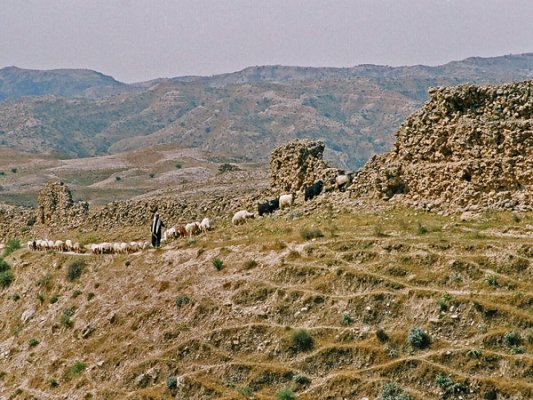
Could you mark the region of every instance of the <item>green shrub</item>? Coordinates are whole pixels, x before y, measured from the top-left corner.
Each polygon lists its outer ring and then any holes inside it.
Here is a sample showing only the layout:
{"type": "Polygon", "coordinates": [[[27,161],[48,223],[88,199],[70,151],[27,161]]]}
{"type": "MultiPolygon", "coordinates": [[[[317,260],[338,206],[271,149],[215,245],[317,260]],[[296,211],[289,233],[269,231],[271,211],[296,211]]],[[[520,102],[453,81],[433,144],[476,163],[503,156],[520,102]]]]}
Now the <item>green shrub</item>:
{"type": "Polygon", "coordinates": [[[516,345],[511,347],[511,353],[514,354],[524,354],[525,352],[525,348],[522,346],[516,345]]]}
{"type": "Polygon", "coordinates": [[[485,279],[486,283],[494,287],[498,286],[498,284],[497,279],[495,275],[490,274],[485,277],[485,279]]]}
{"type": "Polygon", "coordinates": [[[276,399],[279,400],[296,400],[296,396],[295,396],[293,391],[289,388],[285,388],[276,392],[276,399]]]}
{"type": "Polygon", "coordinates": [[[20,294],[16,292],[17,293],[14,293],[11,297],[11,298],[13,301],[17,301],[20,300],[20,294]]]}
{"type": "Polygon", "coordinates": [[[95,293],[91,292],[90,291],[87,295],[87,300],[89,301],[91,300],[96,296],[95,293]]]}
{"type": "Polygon", "coordinates": [[[41,304],[45,302],[44,301],[45,299],[43,294],[42,293],[38,293],[37,295],[37,299],[39,300],[41,304]]]}
{"type": "Polygon", "coordinates": [[[80,296],[82,293],[82,291],[78,289],[77,289],[75,290],[74,290],[72,294],[72,298],[76,298],[80,296]]]}
{"type": "Polygon", "coordinates": [[[28,341],[28,345],[31,347],[35,347],[36,346],[40,343],[38,339],[33,338],[28,341]]]}
{"type": "Polygon", "coordinates": [[[60,319],[60,323],[64,326],[68,328],[71,328],[73,325],[73,321],[69,318],[74,315],[74,310],[71,308],[66,308],[68,309],[64,309],[63,313],[60,319]]]}
{"type": "Polygon", "coordinates": [[[4,256],[7,256],[14,252],[16,250],[20,249],[20,244],[19,240],[15,239],[10,239],[6,244],[5,248],[4,249],[4,256]]]}
{"type": "Polygon", "coordinates": [[[309,240],[317,238],[320,238],[324,236],[320,229],[316,228],[310,228],[302,227],[300,231],[300,236],[305,240],[309,240]]]}
{"type": "Polygon", "coordinates": [[[463,384],[457,383],[449,376],[444,375],[439,373],[436,377],[436,381],[437,385],[441,388],[442,392],[442,397],[447,398],[450,396],[458,394],[466,391],[466,387],[463,384]]]}
{"type": "Polygon", "coordinates": [[[55,388],[59,386],[59,384],[57,380],[53,378],[52,378],[50,379],[49,379],[48,383],[51,388],[55,388]]]}
{"type": "Polygon", "coordinates": [[[182,168],[182,164],[178,162],[178,163],[175,164],[176,169],[181,169],[182,168]]]}
{"type": "Polygon", "coordinates": [[[395,383],[391,382],[385,384],[382,390],[381,395],[381,400],[412,400],[412,397],[395,383]]]}
{"type": "Polygon", "coordinates": [[[121,181],[121,177],[120,176],[116,176],[115,179],[116,183],[117,182],[121,181]]]}
{"type": "Polygon", "coordinates": [[[428,335],[422,328],[418,327],[413,327],[409,332],[407,340],[410,345],[415,348],[422,349],[428,347],[430,343],[430,339],[428,335]]]}
{"type": "Polygon", "coordinates": [[[10,270],[11,267],[10,266],[1,256],[0,259],[0,272],[4,272],[10,270]]]}
{"type": "Polygon", "coordinates": [[[219,271],[223,269],[224,265],[223,261],[217,257],[212,260],[212,263],[216,270],[219,271]]]}
{"type": "Polygon", "coordinates": [[[74,260],[69,266],[67,272],[67,280],[69,281],[73,281],[79,279],[84,269],[85,265],[85,263],[81,260],[74,260]]]}
{"type": "Polygon", "coordinates": [[[13,282],[14,278],[14,277],[13,273],[9,270],[1,272],[0,273],[0,287],[5,288],[9,287],[12,282],[13,282]]]}
{"type": "Polygon", "coordinates": [[[80,361],[76,361],[73,366],[69,369],[68,374],[69,376],[74,377],[79,375],[86,369],[86,365],[85,363],[80,361]]]}
{"type": "Polygon", "coordinates": [[[380,342],[386,342],[389,338],[389,337],[386,332],[382,329],[378,329],[376,332],[376,336],[380,342]]]}
{"type": "Polygon", "coordinates": [[[444,292],[437,303],[440,311],[446,311],[448,308],[448,304],[451,299],[451,297],[448,292],[444,292]]]}
{"type": "Polygon", "coordinates": [[[417,234],[421,235],[426,234],[429,232],[428,228],[423,225],[422,224],[418,222],[416,226],[416,230],[417,234]]]}
{"type": "Polygon", "coordinates": [[[55,294],[51,296],[49,302],[51,304],[55,304],[58,300],[58,295],[55,294]]]}
{"type": "Polygon", "coordinates": [[[176,377],[174,376],[169,376],[166,381],[167,388],[169,389],[173,389],[177,388],[177,384],[178,382],[176,377]]]}
{"type": "Polygon", "coordinates": [[[348,313],[344,313],[341,320],[341,324],[344,325],[349,325],[353,323],[353,319],[348,313]]]}
{"type": "Polygon", "coordinates": [[[155,173],[150,173],[149,176],[150,178],[154,178],[155,177],[155,173]]]}
{"type": "Polygon", "coordinates": [[[13,173],[17,173],[18,169],[16,168],[11,168],[11,172],[13,173]]]}
{"type": "Polygon", "coordinates": [[[244,268],[245,270],[249,270],[254,268],[257,267],[258,264],[256,260],[252,259],[250,259],[244,262],[244,268]]]}
{"type": "Polygon", "coordinates": [[[304,375],[298,374],[299,375],[295,375],[293,379],[294,381],[295,382],[301,385],[306,385],[310,383],[310,379],[304,375]]]}
{"type": "Polygon", "coordinates": [[[190,298],[186,295],[185,294],[178,296],[176,299],[176,305],[179,309],[182,306],[190,303],[190,298]]]}
{"type": "Polygon", "coordinates": [[[308,351],[312,349],[314,345],[313,339],[311,335],[306,329],[300,329],[293,332],[292,337],[292,343],[294,348],[298,351],[308,351]]]}
{"type": "Polygon", "coordinates": [[[248,386],[243,386],[245,387],[240,387],[238,390],[239,393],[247,398],[252,396],[253,394],[253,389],[248,386]]]}
{"type": "Polygon", "coordinates": [[[504,344],[510,347],[515,346],[520,346],[522,343],[522,339],[519,333],[512,331],[514,332],[510,332],[506,333],[503,337],[503,340],[504,344]]]}

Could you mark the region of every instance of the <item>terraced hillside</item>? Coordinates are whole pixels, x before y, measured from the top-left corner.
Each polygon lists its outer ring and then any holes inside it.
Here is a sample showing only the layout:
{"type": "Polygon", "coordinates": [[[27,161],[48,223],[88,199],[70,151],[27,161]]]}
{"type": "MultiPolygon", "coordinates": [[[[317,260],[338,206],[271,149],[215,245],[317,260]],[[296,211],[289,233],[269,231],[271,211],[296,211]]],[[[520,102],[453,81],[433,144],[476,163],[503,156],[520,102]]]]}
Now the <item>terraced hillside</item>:
{"type": "MultiPolygon", "coordinates": [[[[491,213],[469,221],[397,208],[339,206],[333,196],[234,228],[226,219],[214,220],[214,231],[191,239],[172,242],[161,249],[130,255],[105,256],[34,253],[20,249],[7,256],[15,281],[0,291],[0,393],[7,398],[56,399],[329,399],[398,398],[527,399],[533,398],[533,214],[491,213]],[[72,274],[76,261],[81,266],[81,275],[72,274]]],[[[142,239],[146,231],[131,228],[114,231],[65,234],[82,242],[142,239]]]]}

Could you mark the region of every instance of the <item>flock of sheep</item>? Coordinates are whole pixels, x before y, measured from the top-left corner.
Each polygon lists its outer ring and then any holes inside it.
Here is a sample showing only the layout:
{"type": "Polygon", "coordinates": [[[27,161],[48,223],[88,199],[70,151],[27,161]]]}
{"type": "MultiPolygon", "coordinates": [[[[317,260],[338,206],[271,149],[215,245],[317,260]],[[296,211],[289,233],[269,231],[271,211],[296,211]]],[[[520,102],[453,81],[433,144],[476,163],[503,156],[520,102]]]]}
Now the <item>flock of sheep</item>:
{"type": "MultiPolygon", "coordinates": [[[[30,251],[68,251],[78,253],[83,253],[87,250],[94,254],[129,254],[148,249],[150,245],[148,241],[128,242],[107,242],[94,244],[83,246],[77,242],[57,240],[35,240],[27,242],[27,246],[30,251]]],[[[205,218],[200,222],[192,222],[185,225],[175,226],[165,230],[162,235],[162,243],[176,238],[189,237],[202,232],[207,233],[211,228],[211,222],[209,218],[205,218]]],[[[290,207],[294,204],[296,197],[295,193],[281,195],[264,203],[259,203],[257,209],[259,216],[272,213],[278,209],[282,209],[290,207]]],[[[322,181],[317,181],[313,185],[309,186],[304,189],[304,200],[307,201],[312,199],[321,193],[324,185],[322,181]]],[[[240,210],[233,215],[232,224],[237,225],[244,223],[251,218],[255,218],[255,214],[245,210],[240,210]]],[[[341,191],[351,180],[351,174],[346,175],[339,175],[336,180],[336,187],[341,191]]]]}

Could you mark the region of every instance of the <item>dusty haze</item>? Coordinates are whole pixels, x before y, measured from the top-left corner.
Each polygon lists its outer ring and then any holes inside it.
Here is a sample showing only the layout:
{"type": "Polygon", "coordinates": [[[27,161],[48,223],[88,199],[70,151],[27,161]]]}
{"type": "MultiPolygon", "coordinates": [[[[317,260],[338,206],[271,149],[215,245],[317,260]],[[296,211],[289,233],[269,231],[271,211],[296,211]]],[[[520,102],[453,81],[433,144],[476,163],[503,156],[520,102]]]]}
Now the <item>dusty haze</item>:
{"type": "Polygon", "coordinates": [[[238,70],[247,66],[271,64],[318,66],[349,66],[364,63],[393,65],[420,64],[434,65],[471,56],[490,56],[531,51],[533,39],[533,3],[528,0],[373,0],[276,0],[262,1],[240,0],[161,0],[156,2],[137,0],[24,0],[0,0],[0,67],[10,65],[39,69],[64,68],[90,68],[112,75],[119,80],[130,82],[162,77],[186,75],[207,75],[238,70]]]}

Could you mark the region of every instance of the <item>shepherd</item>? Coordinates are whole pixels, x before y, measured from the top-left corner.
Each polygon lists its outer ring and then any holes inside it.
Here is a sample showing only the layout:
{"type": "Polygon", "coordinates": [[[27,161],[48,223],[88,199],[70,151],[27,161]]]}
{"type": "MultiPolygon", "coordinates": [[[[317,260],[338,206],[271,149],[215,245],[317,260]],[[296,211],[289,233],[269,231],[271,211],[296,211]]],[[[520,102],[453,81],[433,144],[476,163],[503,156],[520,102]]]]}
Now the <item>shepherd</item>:
{"type": "Polygon", "coordinates": [[[152,244],[153,247],[156,248],[160,246],[162,231],[162,227],[164,227],[165,226],[158,213],[156,212],[153,217],[151,226],[152,244]]]}

